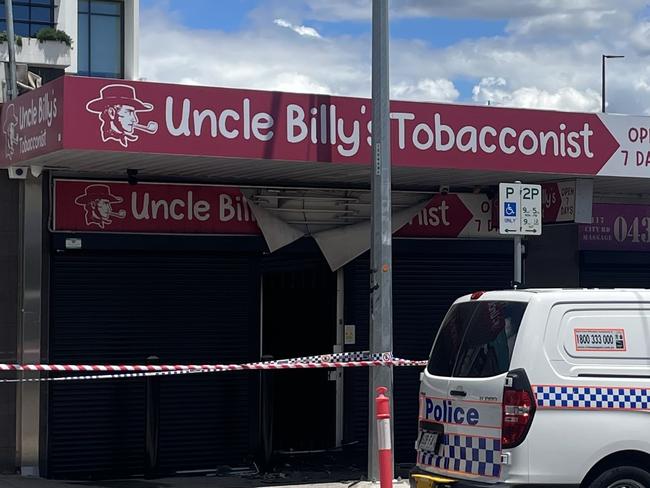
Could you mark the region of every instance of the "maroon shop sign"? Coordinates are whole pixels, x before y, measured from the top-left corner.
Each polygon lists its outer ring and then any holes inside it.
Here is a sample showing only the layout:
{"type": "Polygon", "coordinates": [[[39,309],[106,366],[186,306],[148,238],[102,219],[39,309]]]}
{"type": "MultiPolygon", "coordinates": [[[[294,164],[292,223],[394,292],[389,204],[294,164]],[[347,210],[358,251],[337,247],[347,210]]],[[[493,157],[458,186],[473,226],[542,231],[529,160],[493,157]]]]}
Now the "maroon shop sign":
{"type": "Polygon", "coordinates": [[[585,250],[650,251],[650,205],[620,204],[593,204],[592,224],[584,224],[579,226],[580,249],[585,250]]]}
{"type": "MultiPolygon", "coordinates": [[[[228,235],[261,235],[261,231],[244,196],[239,188],[196,184],[152,183],[141,182],[134,185],[119,181],[105,181],[62,179],[55,179],[53,189],[53,215],[52,230],[62,232],[81,232],[228,235]]],[[[441,238],[496,238],[500,237],[493,225],[491,203],[486,195],[468,193],[437,195],[408,223],[394,234],[398,237],[441,238]]]]}
{"type": "Polygon", "coordinates": [[[543,223],[546,224],[566,222],[571,222],[575,220],[576,207],[576,184],[574,179],[570,181],[554,182],[542,184],[543,198],[542,197],[543,211],[543,223]]]}
{"type": "MultiPolygon", "coordinates": [[[[370,165],[371,159],[371,101],[367,99],[316,95],[205,87],[67,76],[10,102],[2,109],[2,134],[5,150],[0,152],[0,167],[28,162],[32,157],[59,150],[78,151],[101,151],[249,159],[370,165]]],[[[391,105],[392,162],[397,167],[475,169],[486,171],[517,171],[542,173],[650,177],[649,118],[457,105],[393,101],[391,105]]]]}
{"type": "Polygon", "coordinates": [[[412,218],[410,222],[396,232],[395,237],[436,238],[497,238],[501,237],[498,233],[492,217],[492,202],[485,194],[459,193],[435,195],[421,211],[412,218]]]}
{"type": "Polygon", "coordinates": [[[4,105],[2,109],[1,124],[2,132],[0,136],[4,141],[4,151],[0,151],[0,166],[7,166],[41,155],[49,153],[62,148],[63,124],[63,105],[64,81],[62,77],[37,90],[23,95],[11,102],[4,105]]]}
{"type": "Polygon", "coordinates": [[[71,180],[59,179],[54,181],[53,231],[139,233],[202,234],[236,234],[259,235],[260,231],[244,197],[238,188],[202,185],[159,183],[140,183],[133,185],[123,182],[71,180]]]}

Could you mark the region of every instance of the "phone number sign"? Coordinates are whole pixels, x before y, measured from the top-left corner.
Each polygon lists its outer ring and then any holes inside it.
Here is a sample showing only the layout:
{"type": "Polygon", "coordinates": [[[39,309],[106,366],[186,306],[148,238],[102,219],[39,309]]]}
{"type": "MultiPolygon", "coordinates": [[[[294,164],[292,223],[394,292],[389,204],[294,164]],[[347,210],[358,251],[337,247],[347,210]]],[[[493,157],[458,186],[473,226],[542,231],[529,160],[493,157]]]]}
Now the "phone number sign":
{"type": "Polygon", "coordinates": [[[635,251],[650,251],[650,205],[618,204],[593,204],[592,224],[583,224],[579,226],[579,232],[580,250],[612,250],[635,251]]]}

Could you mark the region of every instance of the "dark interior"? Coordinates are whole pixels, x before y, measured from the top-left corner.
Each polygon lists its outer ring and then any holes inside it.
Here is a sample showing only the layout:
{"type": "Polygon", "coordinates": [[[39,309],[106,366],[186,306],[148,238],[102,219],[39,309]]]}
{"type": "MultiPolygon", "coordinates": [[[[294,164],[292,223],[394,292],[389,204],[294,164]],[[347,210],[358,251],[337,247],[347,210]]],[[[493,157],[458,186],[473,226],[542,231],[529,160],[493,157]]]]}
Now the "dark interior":
{"type": "MultiPolygon", "coordinates": [[[[336,279],[325,263],[320,261],[289,267],[283,270],[267,271],[263,276],[263,354],[280,359],[331,353],[336,337],[336,279]]],[[[273,436],[273,451],[308,451],[332,448],[335,440],[335,382],[328,380],[328,369],[310,369],[306,370],[274,371],[270,376],[272,382],[273,436]]]]}

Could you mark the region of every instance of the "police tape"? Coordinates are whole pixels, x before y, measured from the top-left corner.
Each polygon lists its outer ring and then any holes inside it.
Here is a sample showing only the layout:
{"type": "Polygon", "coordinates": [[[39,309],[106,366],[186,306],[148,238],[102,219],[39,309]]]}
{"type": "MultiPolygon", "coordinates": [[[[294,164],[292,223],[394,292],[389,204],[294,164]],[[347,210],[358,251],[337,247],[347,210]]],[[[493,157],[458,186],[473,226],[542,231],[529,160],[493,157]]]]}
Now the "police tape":
{"type": "Polygon", "coordinates": [[[281,360],[238,364],[171,365],[83,365],[61,364],[0,364],[0,372],[36,372],[99,373],[101,374],[81,375],[61,377],[44,377],[30,378],[0,379],[0,383],[88,380],[147,377],[179,374],[208,373],[230,371],[268,370],[313,369],[392,366],[425,366],[428,361],[416,361],[394,358],[391,353],[379,353],[356,352],[352,353],[339,353],[281,360]]]}
{"type": "Polygon", "coordinates": [[[0,383],[16,383],[49,382],[71,381],[88,380],[118,379],[127,378],[137,378],[157,376],[165,376],[185,374],[214,372],[216,370],[202,369],[192,369],[190,370],[162,371],[151,372],[129,373],[99,374],[56,377],[14,378],[16,379],[0,379],[0,383]]]}
{"type": "Polygon", "coordinates": [[[370,363],[378,361],[390,361],[394,359],[391,352],[377,353],[372,353],[365,351],[359,352],[350,352],[301,357],[296,358],[239,364],[200,364],[178,365],[167,364],[159,365],[152,364],[142,365],[104,365],[96,364],[92,365],[58,364],[0,364],[0,371],[35,371],[58,372],[150,372],[203,369],[230,370],[281,369],[331,367],[347,367],[339,365],[353,363],[358,366],[369,366],[361,363],[370,363]],[[326,364],[330,365],[334,364],[337,366],[318,366],[326,364]]]}

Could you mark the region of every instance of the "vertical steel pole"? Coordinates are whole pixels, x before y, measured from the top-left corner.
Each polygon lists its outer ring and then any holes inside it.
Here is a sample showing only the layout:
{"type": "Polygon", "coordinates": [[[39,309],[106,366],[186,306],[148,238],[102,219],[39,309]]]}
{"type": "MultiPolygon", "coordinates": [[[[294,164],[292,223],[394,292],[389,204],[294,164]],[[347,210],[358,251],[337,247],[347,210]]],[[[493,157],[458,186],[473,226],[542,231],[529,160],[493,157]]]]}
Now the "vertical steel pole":
{"type": "Polygon", "coordinates": [[[522,285],[522,239],[520,235],[516,235],[514,238],[514,288],[517,288],[522,285]]]}
{"type": "Polygon", "coordinates": [[[10,101],[17,97],[16,66],[14,34],[13,11],[13,7],[12,0],[5,0],[5,5],[6,27],[9,64],[9,77],[7,89],[7,94],[10,101]]]}
{"type": "MultiPolygon", "coordinates": [[[[388,0],[373,0],[372,7],[372,173],[371,181],[372,197],[371,235],[371,278],[370,315],[370,347],[372,352],[392,352],[393,341],[392,320],[392,244],[391,221],[391,174],[389,116],[389,61],[388,0]]],[[[377,451],[378,444],[375,411],[375,392],[378,387],[386,387],[392,398],[393,374],[391,367],[374,367],[370,369],[368,448],[368,476],[370,480],[377,480],[379,473],[377,451]]]]}
{"type": "MultiPolygon", "coordinates": [[[[160,378],[151,376],[146,378],[145,393],[145,478],[153,478],[158,475],[159,461],[160,417],[160,378]]],[[[150,365],[156,365],[160,364],[160,359],[156,356],[148,356],[145,362],[150,365]]]]}
{"type": "MultiPolygon", "coordinates": [[[[20,250],[21,268],[20,272],[21,294],[19,313],[18,346],[18,361],[22,363],[36,364],[43,361],[42,342],[43,268],[43,178],[28,177],[21,182],[21,197],[19,213],[20,231],[20,250]]],[[[42,392],[40,383],[17,383],[17,407],[16,444],[19,467],[22,476],[39,476],[42,454],[41,449],[42,431],[40,427],[41,423],[42,392]]]]}
{"type": "MultiPolygon", "coordinates": [[[[344,303],[345,294],[344,289],[344,269],[340,268],[336,273],[337,292],[336,307],[336,344],[334,350],[335,354],[344,352],[345,344],[344,303]]],[[[343,368],[337,368],[335,373],[336,375],[336,419],[335,442],[335,447],[340,448],[343,444],[344,422],[344,413],[345,409],[344,398],[344,377],[343,368]]]]}
{"type": "MultiPolygon", "coordinates": [[[[513,288],[518,288],[522,283],[522,240],[521,235],[518,234],[514,236],[514,250],[513,254],[514,260],[514,273],[513,288]]],[[[515,181],[515,185],[520,185],[522,181],[515,181]]],[[[521,194],[521,189],[519,189],[519,190],[521,194]]]]}
{"type": "Polygon", "coordinates": [[[606,95],[605,84],[605,70],[606,56],[602,54],[602,61],[601,66],[602,70],[601,87],[601,112],[604,113],[606,112],[606,103],[605,99],[606,95]]]}
{"type": "Polygon", "coordinates": [[[620,55],[608,55],[602,54],[602,67],[601,90],[601,110],[604,114],[606,111],[606,59],[614,59],[623,58],[626,56],[620,55]]]}

